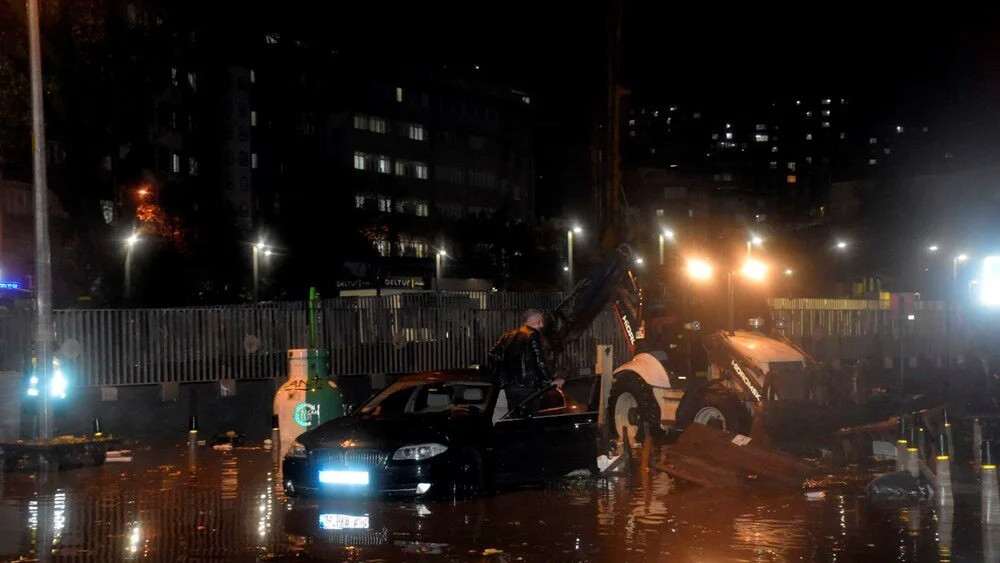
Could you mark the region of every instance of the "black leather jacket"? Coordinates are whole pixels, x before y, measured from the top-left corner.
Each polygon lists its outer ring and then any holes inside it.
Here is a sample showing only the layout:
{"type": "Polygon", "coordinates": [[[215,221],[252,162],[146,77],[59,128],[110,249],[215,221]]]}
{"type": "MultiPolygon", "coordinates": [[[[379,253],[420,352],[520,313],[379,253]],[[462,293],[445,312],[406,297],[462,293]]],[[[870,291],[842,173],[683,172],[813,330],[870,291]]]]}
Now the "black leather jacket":
{"type": "Polygon", "coordinates": [[[489,353],[489,363],[495,377],[499,379],[502,385],[518,388],[527,388],[540,389],[552,383],[553,379],[552,373],[546,362],[540,331],[526,326],[522,326],[504,334],[491,349],[489,353]]]}

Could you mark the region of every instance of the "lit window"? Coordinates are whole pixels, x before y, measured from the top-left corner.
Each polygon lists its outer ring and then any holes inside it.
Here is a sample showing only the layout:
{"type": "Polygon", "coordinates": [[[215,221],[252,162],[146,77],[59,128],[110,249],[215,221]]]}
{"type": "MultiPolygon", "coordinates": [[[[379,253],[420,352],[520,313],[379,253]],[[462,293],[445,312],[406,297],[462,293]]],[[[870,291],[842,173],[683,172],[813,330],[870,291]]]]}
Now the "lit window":
{"type": "Polygon", "coordinates": [[[358,194],[360,195],[355,195],[354,202],[355,200],[355,209],[363,209],[365,206],[366,200],[365,196],[358,194]]]}
{"type": "Polygon", "coordinates": [[[807,141],[811,141],[813,138],[812,134],[811,133],[807,133],[805,137],[805,138],[807,141]]]}
{"type": "Polygon", "coordinates": [[[391,255],[391,243],[388,241],[383,239],[379,239],[372,242],[378,255],[383,257],[387,257],[391,255]]]}
{"type": "Polygon", "coordinates": [[[369,117],[368,122],[368,130],[374,133],[385,134],[387,130],[387,125],[385,119],[380,117],[369,117]]]}
{"type": "Polygon", "coordinates": [[[770,139],[769,138],[767,134],[756,134],[755,137],[756,142],[766,142],[770,139]]]}
{"type": "Polygon", "coordinates": [[[175,173],[180,173],[180,155],[176,153],[171,153],[171,171],[175,173]]]}
{"type": "Polygon", "coordinates": [[[257,169],[258,165],[258,158],[257,153],[251,153],[251,168],[257,169]]]}
{"type": "Polygon", "coordinates": [[[791,184],[795,184],[797,181],[797,176],[791,174],[786,176],[786,179],[787,183],[791,184]]]}
{"type": "Polygon", "coordinates": [[[899,133],[903,133],[904,131],[904,127],[901,125],[897,125],[896,128],[896,132],[899,133]]]}
{"type": "Polygon", "coordinates": [[[412,140],[423,141],[425,140],[425,131],[423,126],[419,124],[411,123],[406,125],[406,136],[412,140]]]}
{"type": "Polygon", "coordinates": [[[873,137],[869,138],[869,143],[870,145],[874,145],[877,144],[877,138],[873,137]]]}
{"type": "Polygon", "coordinates": [[[831,103],[831,99],[824,99],[823,101],[822,99],[822,104],[826,105],[830,105],[831,103]]]}
{"type": "Polygon", "coordinates": [[[354,152],[354,168],[358,170],[368,170],[368,163],[370,159],[370,155],[360,152],[354,152]]]}
{"type": "Polygon", "coordinates": [[[391,198],[387,196],[379,196],[378,201],[379,211],[381,212],[388,213],[392,211],[391,198]]]}
{"type": "Polygon", "coordinates": [[[280,39],[280,33],[276,32],[270,33],[265,33],[265,40],[266,44],[277,44],[280,39]]]}
{"type": "Polygon", "coordinates": [[[257,113],[255,110],[251,110],[250,115],[250,122],[252,127],[258,126],[257,125],[257,113]]]}
{"type": "Polygon", "coordinates": [[[733,133],[731,132],[726,132],[725,136],[727,140],[731,140],[733,137],[733,133]]]}
{"type": "Polygon", "coordinates": [[[796,106],[801,106],[801,102],[802,101],[798,100],[795,102],[796,106]]]}
{"type": "Polygon", "coordinates": [[[869,165],[876,165],[877,163],[877,159],[873,158],[870,158],[868,162],[869,165]]]}
{"type": "Polygon", "coordinates": [[[777,153],[779,150],[778,146],[774,145],[776,146],[772,146],[771,151],[773,153],[777,153]]]}
{"type": "Polygon", "coordinates": [[[176,67],[171,67],[171,82],[174,86],[178,85],[177,75],[178,71],[176,67]]]}
{"type": "Polygon", "coordinates": [[[377,156],[376,168],[379,173],[389,174],[391,171],[391,161],[389,157],[384,155],[377,156]]]}
{"type": "Polygon", "coordinates": [[[635,119],[629,119],[628,124],[630,127],[634,127],[636,123],[635,119]]]}
{"type": "Polygon", "coordinates": [[[821,122],[821,127],[824,128],[829,128],[830,126],[830,122],[826,121],[822,121],[824,122],[821,122]]]}
{"type": "Polygon", "coordinates": [[[839,138],[842,140],[846,139],[846,132],[840,132],[839,134],[839,138]]]}
{"type": "Polygon", "coordinates": [[[772,169],[777,169],[778,162],[776,161],[770,161],[769,166],[772,169]]]}
{"type": "Polygon", "coordinates": [[[528,96],[522,96],[521,101],[526,105],[530,105],[531,101],[530,97],[528,96]]]}
{"type": "Polygon", "coordinates": [[[409,175],[412,165],[410,162],[403,160],[397,159],[395,163],[395,174],[398,176],[405,176],[409,175]]]}
{"type": "Polygon", "coordinates": [[[249,80],[252,85],[256,82],[256,78],[255,71],[254,69],[250,69],[249,74],[249,80]]]}
{"type": "Polygon", "coordinates": [[[189,85],[193,91],[197,91],[197,78],[195,73],[189,72],[187,75],[189,85]]]}
{"type": "Polygon", "coordinates": [[[831,110],[827,109],[826,109],[821,112],[823,116],[828,117],[831,115],[831,110]]]}
{"type": "Polygon", "coordinates": [[[355,129],[366,130],[368,121],[367,116],[360,114],[355,114],[353,117],[353,125],[355,129]]]}
{"type": "Polygon", "coordinates": [[[790,162],[788,162],[787,165],[788,170],[795,171],[796,169],[796,162],[792,161],[790,162]]]}
{"type": "Polygon", "coordinates": [[[189,165],[188,167],[189,175],[194,176],[198,176],[199,172],[198,167],[198,160],[193,157],[189,157],[189,165]]]}
{"type": "Polygon", "coordinates": [[[756,124],[755,129],[755,130],[760,131],[766,131],[767,129],[767,125],[765,124],[756,124]]]}
{"type": "Polygon", "coordinates": [[[806,117],[812,117],[812,111],[810,110],[811,111],[807,111],[805,114],[806,117]]]}
{"type": "Polygon", "coordinates": [[[727,129],[727,130],[731,128],[731,124],[730,123],[726,123],[725,125],[725,129],[727,129]]]}
{"type": "Polygon", "coordinates": [[[426,164],[422,163],[415,163],[414,168],[415,176],[420,179],[428,179],[428,169],[426,164]]]}
{"type": "Polygon", "coordinates": [[[713,133],[711,136],[711,137],[713,140],[717,140],[719,137],[720,136],[716,133],[713,133]]]}
{"type": "Polygon", "coordinates": [[[656,209],[655,213],[656,215],[656,217],[663,217],[665,213],[664,209],[656,209]]]}
{"type": "Polygon", "coordinates": [[[889,155],[891,151],[889,147],[887,147],[883,149],[885,155],[889,155]]]}
{"type": "Polygon", "coordinates": [[[395,98],[397,102],[402,102],[403,100],[403,90],[400,86],[395,89],[395,98]]]}
{"type": "Polygon", "coordinates": [[[654,110],[653,112],[653,116],[656,117],[660,116],[659,115],[659,111],[658,110],[654,110]]]}
{"type": "Polygon", "coordinates": [[[922,128],[922,132],[925,133],[926,133],[930,130],[929,129],[927,126],[923,126],[922,128]]]}
{"type": "Polygon", "coordinates": [[[806,156],[805,159],[807,164],[812,164],[813,160],[813,157],[809,156],[806,156]]]}

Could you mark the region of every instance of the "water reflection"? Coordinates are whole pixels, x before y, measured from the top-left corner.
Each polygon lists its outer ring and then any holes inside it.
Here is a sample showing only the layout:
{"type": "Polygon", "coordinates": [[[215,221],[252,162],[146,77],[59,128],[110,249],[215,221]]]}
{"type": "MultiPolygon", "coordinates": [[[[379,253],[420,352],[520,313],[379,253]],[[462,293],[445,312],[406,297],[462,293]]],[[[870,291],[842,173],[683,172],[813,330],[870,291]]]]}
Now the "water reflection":
{"type": "Polygon", "coordinates": [[[948,561],[1000,559],[1000,526],[979,526],[979,497],[959,497],[959,503],[875,509],[857,492],[830,493],[823,501],[808,502],[796,493],[770,493],[697,488],[680,484],[657,472],[640,479],[614,478],[542,490],[512,491],[468,502],[286,499],[269,451],[202,452],[192,480],[183,478],[187,450],[182,446],[157,458],[151,453],[129,465],[110,465],[60,473],[47,482],[25,474],[7,474],[0,516],[0,560],[35,559],[106,561],[123,560],[172,561],[190,559],[221,561],[405,560],[544,561],[948,561]]]}

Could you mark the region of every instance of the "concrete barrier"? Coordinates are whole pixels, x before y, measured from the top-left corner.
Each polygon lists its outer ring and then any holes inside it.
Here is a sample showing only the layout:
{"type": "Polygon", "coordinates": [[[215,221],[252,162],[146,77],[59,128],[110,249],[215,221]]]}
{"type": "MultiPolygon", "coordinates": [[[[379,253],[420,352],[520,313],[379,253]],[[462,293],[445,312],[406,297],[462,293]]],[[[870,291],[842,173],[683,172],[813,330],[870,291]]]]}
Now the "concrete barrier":
{"type": "Polygon", "coordinates": [[[21,402],[23,393],[22,384],[22,373],[8,371],[0,373],[0,441],[11,441],[19,439],[21,420],[21,402]]]}

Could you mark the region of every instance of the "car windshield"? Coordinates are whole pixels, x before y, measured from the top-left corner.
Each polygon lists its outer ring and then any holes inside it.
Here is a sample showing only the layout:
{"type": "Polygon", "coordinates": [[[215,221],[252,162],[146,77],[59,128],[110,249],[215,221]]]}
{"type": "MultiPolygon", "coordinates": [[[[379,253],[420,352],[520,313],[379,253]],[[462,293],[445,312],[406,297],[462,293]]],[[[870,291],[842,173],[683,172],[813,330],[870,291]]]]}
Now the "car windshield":
{"type": "Polygon", "coordinates": [[[481,411],[485,408],[491,392],[491,385],[487,383],[468,381],[447,382],[435,381],[399,381],[387,387],[373,398],[360,409],[360,413],[377,416],[394,417],[415,414],[444,411],[458,407],[471,407],[481,411]]]}

